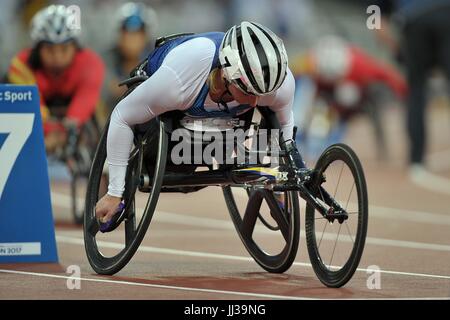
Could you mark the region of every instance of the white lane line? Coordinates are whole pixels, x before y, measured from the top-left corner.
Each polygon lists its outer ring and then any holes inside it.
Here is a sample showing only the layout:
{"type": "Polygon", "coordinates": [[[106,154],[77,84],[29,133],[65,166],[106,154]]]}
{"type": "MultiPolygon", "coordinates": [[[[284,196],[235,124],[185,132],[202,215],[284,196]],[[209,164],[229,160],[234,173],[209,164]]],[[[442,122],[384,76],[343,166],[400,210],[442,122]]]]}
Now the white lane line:
{"type": "Polygon", "coordinates": [[[289,296],[266,294],[234,291],[222,290],[207,289],[187,287],[152,284],[136,282],[113,280],[102,279],[92,278],[84,278],[82,277],[78,278],[71,276],[67,276],[43,273],[30,272],[11,270],[0,269],[0,273],[17,274],[51,278],[64,279],[79,280],[89,282],[95,282],[136,286],[164,289],[208,293],[221,294],[242,296],[246,296],[255,298],[278,299],[301,300],[315,300],[312,298],[289,296]]]}
{"type": "MultiPolygon", "coordinates": [[[[184,250],[180,250],[165,248],[161,248],[142,245],[138,248],[138,251],[152,253],[169,254],[174,255],[194,257],[207,258],[238,261],[254,262],[253,258],[248,257],[220,254],[184,250]]],[[[450,280],[450,275],[438,275],[419,273],[404,272],[398,271],[380,270],[381,273],[396,275],[442,279],[450,280]]],[[[72,244],[80,245],[84,246],[84,240],[80,238],[57,235],[56,238],[59,243],[72,244]]],[[[119,243],[106,241],[97,241],[97,243],[100,247],[116,249],[123,249],[123,245],[119,243]]],[[[294,262],[294,265],[304,267],[312,267],[311,263],[294,262]]],[[[357,271],[364,272],[373,272],[373,269],[358,268],[357,271]]]]}
{"type": "MultiPolygon", "coordinates": [[[[450,208],[445,208],[446,213],[435,213],[419,211],[386,207],[383,206],[369,205],[369,218],[375,218],[392,219],[411,222],[415,222],[432,224],[441,225],[450,225],[450,208]]],[[[244,198],[248,197],[243,189],[237,189],[235,193],[244,198]]],[[[351,207],[356,208],[358,204],[350,202],[348,205],[351,207]]],[[[305,204],[303,199],[299,200],[303,202],[303,208],[305,204]]]]}
{"type": "MultiPolygon", "coordinates": [[[[436,213],[406,209],[393,208],[373,205],[369,205],[369,217],[398,220],[402,221],[423,223],[441,225],[446,225],[450,226],[450,208],[444,208],[448,212],[442,213],[436,213]]],[[[71,197],[65,194],[56,192],[51,192],[53,204],[61,207],[70,208],[71,197]]],[[[84,199],[80,198],[78,200],[79,206],[84,207],[84,199]]],[[[237,192],[240,196],[247,197],[247,193],[241,194],[237,192]]],[[[357,206],[353,203],[349,203],[350,206],[357,206]]],[[[300,199],[303,203],[305,202],[301,199],[300,199]]]]}
{"type": "Polygon", "coordinates": [[[425,212],[403,209],[390,208],[386,207],[378,206],[369,206],[369,218],[375,217],[378,218],[388,219],[411,222],[423,223],[444,226],[450,226],[450,208],[445,208],[448,212],[444,214],[425,212]]]}
{"type": "MultiPolygon", "coordinates": [[[[236,230],[232,222],[228,220],[215,219],[209,218],[199,217],[163,211],[158,211],[154,213],[153,221],[198,227],[213,228],[223,230],[236,230]]],[[[396,240],[372,237],[366,237],[366,244],[382,246],[406,248],[410,249],[427,250],[450,252],[450,245],[416,242],[410,241],[396,240]]],[[[62,194],[52,193],[52,202],[57,205],[66,207],[70,197],[62,194]]],[[[323,239],[334,241],[337,234],[329,233],[324,233],[323,239]]],[[[254,231],[257,233],[273,235],[273,232],[267,229],[262,229],[258,228],[254,231]]],[[[403,211],[398,209],[398,212],[393,211],[393,214],[401,215],[403,211]]],[[[350,238],[346,237],[341,240],[347,242],[353,241],[350,238]]],[[[384,214],[388,215],[389,209],[385,208],[384,214]]],[[[142,213],[143,208],[136,208],[142,213]]],[[[306,237],[302,231],[301,238],[306,237]]],[[[416,214],[416,218],[419,219],[420,214],[416,214]]],[[[408,216],[405,212],[404,216],[408,216]]]]}
{"type": "MultiPolygon", "coordinates": [[[[157,211],[154,216],[154,220],[160,222],[199,227],[212,228],[226,230],[235,230],[234,225],[230,221],[218,219],[204,218],[162,211],[157,211]]],[[[366,237],[366,244],[414,249],[439,251],[450,252],[450,245],[427,243],[409,241],[395,240],[371,237],[366,237]]],[[[336,234],[324,232],[323,240],[329,240],[334,241],[336,237],[336,234]]],[[[273,232],[267,229],[258,228],[254,230],[257,233],[273,235],[273,232]]],[[[350,238],[345,237],[341,240],[347,242],[353,242],[350,238]]],[[[303,231],[300,237],[305,238],[303,231]]]]}

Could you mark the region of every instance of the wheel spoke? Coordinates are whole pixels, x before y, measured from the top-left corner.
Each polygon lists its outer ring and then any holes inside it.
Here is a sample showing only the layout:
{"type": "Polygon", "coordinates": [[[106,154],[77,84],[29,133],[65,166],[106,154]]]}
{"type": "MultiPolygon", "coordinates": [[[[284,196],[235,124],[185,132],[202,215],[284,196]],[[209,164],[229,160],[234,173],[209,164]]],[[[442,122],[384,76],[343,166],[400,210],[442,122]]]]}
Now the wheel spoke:
{"type": "Polygon", "coordinates": [[[355,184],[354,182],[352,185],[352,187],[346,203],[345,210],[347,210],[347,209],[351,195],[353,191],[355,184]]]}
{"type": "Polygon", "coordinates": [[[251,238],[254,230],[260,208],[262,203],[263,197],[261,191],[254,191],[250,196],[242,222],[241,227],[241,233],[247,237],[251,238]]]}
{"type": "Polygon", "coordinates": [[[352,237],[351,234],[349,227],[347,222],[344,222],[346,226],[348,233],[353,245],[354,245],[354,242],[352,237]]]}
{"type": "Polygon", "coordinates": [[[318,249],[320,249],[320,247],[325,231],[326,228],[328,224],[328,222],[327,220],[324,224],[324,228],[323,228],[320,240],[318,245],[318,249]]]}
{"type": "Polygon", "coordinates": [[[133,200],[133,202],[129,209],[128,208],[127,217],[125,220],[125,244],[127,248],[129,246],[136,235],[136,224],[135,207],[135,203],[133,200]]]}
{"type": "Polygon", "coordinates": [[[332,254],[329,266],[328,268],[331,268],[332,264],[332,262],[334,255],[338,240],[339,237],[342,224],[340,224],[339,227],[337,236],[334,246],[332,253],[332,254]]]}
{"type": "MultiPolygon", "coordinates": [[[[355,182],[354,184],[353,182],[351,190],[346,203],[345,210],[346,212],[348,207],[348,206],[351,195],[355,186],[355,182]]],[[[345,221],[346,228],[348,232],[348,233],[353,245],[354,245],[354,242],[352,237],[351,234],[347,221],[345,221]]],[[[356,214],[359,212],[347,212],[347,214],[356,214]]]]}
{"type": "MultiPolygon", "coordinates": [[[[271,225],[265,220],[260,212],[258,212],[258,217],[263,224],[270,230],[274,231],[278,231],[279,230],[279,226],[273,226],[271,225]]],[[[250,197],[251,193],[251,190],[248,188],[246,188],[247,195],[250,197]]]]}
{"type": "Polygon", "coordinates": [[[338,179],[338,182],[337,182],[333,197],[334,198],[335,198],[337,191],[337,189],[339,185],[342,174],[344,167],[344,162],[342,162],[342,165],[338,179]]]}
{"type": "Polygon", "coordinates": [[[264,196],[264,197],[270,209],[270,211],[271,215],[278,225],[279,226],[284,238],[288,243],[289,239],[289,223],[284,213],[279,206],[272,193],[266,190],[265,189],[264,196]]]}

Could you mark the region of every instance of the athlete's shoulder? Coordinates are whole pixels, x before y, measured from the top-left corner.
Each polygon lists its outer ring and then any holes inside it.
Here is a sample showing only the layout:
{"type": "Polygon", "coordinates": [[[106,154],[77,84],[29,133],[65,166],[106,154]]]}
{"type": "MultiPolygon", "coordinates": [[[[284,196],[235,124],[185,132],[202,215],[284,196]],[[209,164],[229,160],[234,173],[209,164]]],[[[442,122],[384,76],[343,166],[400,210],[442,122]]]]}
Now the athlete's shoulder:
{"type": "Polygon", "coordinates": [[[216,50],[216,43],[214,38],[207,36],[210,35],[206,33],[204,34],[199,34],[198,37],[193,38],[187,41],[179,46],[183,46],[183,49],[187,49],[192,52],[202,53],[209,52],[215,52],[216,50]]]}
{"type": "Polygon", "coordinates": [[[216,52],[216,46],[213,40],[207,37],[196,37],[182,43],[169,52],[164,61],[163,64],[169,63],[173,61],[187,61],[194,64],[199,63],[206,60],[212,60],[216,52]]]}
{"type": "Polygon", "coordinates": [[[15,55],[12,59],[9,68],[7,76],[9,82],[15,84],[32,84],[36,83],[36,79],[32,69],[31,68],[28,63],[29,58],[31,53],[31,49],[24,49],[15,55]]]}
{"type": "Polygon", "coordinates": [[[216,43],[221,43],[225,35],[225,33],[223,32],[207,32],[203,33],[199,33],[194,36],[194,38],[206,38],[216,43]]]}
{"type": "Polygon", "coordinates": [[[13,58],[13,60],[17,60],[24,64],[28,64],[28,61],[32,50],[30,49],[32,48],[27,48],[18,52],[13,58]]]}
{"type": "Polygon", "coordinates": [[[189,49],[192,51],[202,52],[209,51],[216,51],[220,45],[224,36],[224,32],[207,32],[203,33],[199,33],[189,36],[187,40],[184,41],[176,48],[181,47],[184,49],[189,49]]]}

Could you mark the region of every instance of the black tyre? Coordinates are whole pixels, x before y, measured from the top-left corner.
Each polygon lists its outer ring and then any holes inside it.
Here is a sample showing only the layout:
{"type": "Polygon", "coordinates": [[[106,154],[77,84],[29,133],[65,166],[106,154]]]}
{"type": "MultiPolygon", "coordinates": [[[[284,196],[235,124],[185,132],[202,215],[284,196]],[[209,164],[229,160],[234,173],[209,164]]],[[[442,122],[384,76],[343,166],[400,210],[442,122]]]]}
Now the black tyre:
{"type": "Polygon", "coordinates": [[[241,240],[249,253],[260,266],[267,271],[273,273],[282,273],[288,270],[294,261],[298,250],[300,227],[300,212],[297,192],[284,192],[286,206],[282,211],[278,206],[272,191],[262,189],[248,190],[250,195],[246,200],[240,200],[248,203],[245,211],[240,209],[236,201],[240,188],[236,188],[228,186],[223,188],[224,197],[232,220],[241,240]],[[266,216],[265,221],[269,215],[262,207],[267,206],[271,213],[272,218],[276,224],[275,230],[268,228],[260,217],[266,216]],[[262,239],[268,236],[269,232],[274,234],[272,238],[262,239]],[[278,238],[275,242],[274,236],[278,238]]]}
{"type": "MultiPolygon", "coordinates": [[[[235,227],[244,245],[249,253],[262,268],[271,273],[283,273],[290,268],[296,257],[299,243],[300,227],[300,213],[298,197],[298,193],[293,191],[283,192],[284,202],[284,207],[280,207],[273,191],[260,188],[246,188],[235,186],[224,186],[223,191],[227,207],[235,227]]],[[[280,126],[273,113],[262,109],[264,127],[270,129],[276,129],[280,126]]],[[[279,163],[287,163],[286,159],[281,158],[279,163]]]]}
{"type": "Polygon", "coordinates": [[[145,150],[141,147],[143,141],[137,141],[135,148],[131,154],[127,171],[125,191],[123,197],[126,205],[124,221],[116,230],[102,235],[98,230],[98,223],[95,216],[95,206],[98,200],[106,191],[104,186],[108,176],[105,164],[106,156],[106,147],[108,124],[105,128],[96,152],[90,174],[86,197],[84,223],[84,230],[85,248],[90,265],[98,274],[111,275],[117,273],[126,265],[133,256],[143,239],[150,224],[159,196],[166,164],[168,143],[168,136],[164,129],[164,123],[155,121],[157,126],[154,134],[148,136],[146,144],[158,147],[154,157],[154,171],[148,173],[151,180],[151,189],[149,193],[141,193],[137,188],[140,173],[139,160],[145,150]]]}
{"type": "Polygon", "coordinates": [[[362,166],[356,155],[350,147],[344,144],[336,144],[327,148],[322,154],[316,163],[317,177],[310,187],[318,200],[325,204],[324,194],[328,193],[348,214],[348,219],[339,221],[326,219],[312,206],[307,203],[306,210],[305,228],[308,252],[312,266],[319,280],[328,287],[340,287],[344,285],[351,279],[359,264],[364,249],[368,223],[368,199],[366,183],[362,166]]]}

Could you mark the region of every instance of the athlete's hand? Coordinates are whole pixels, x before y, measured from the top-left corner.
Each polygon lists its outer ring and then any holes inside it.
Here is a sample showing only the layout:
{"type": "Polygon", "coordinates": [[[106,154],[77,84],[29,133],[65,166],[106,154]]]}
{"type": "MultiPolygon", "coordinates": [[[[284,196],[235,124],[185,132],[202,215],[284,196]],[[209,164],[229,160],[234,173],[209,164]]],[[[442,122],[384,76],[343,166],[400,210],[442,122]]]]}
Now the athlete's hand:
{"type": "Polygon", "coordinates": [[[62,121],[63,126],[67,129],[72,128],[78,128],[79,124],[79,122],[75,119],[65,117],[62,121]]]}
{"type": "Polygon", "coordinates": [[[97,202],[96,209],[96,216],[99,221],[103,223],[105,223],[111,219],[116,211],[122,198],[113,196],[106,194],[97,202]]]}
{"type": "Polygon", "coordinates": [[[57,149],[63,148],[66,143],[66,134],[63,132],[59,130],[55,130],[48,133],[45,137],[45,143],[46,151],[49,155],[50,154],[54,153],[57,149]]]}

